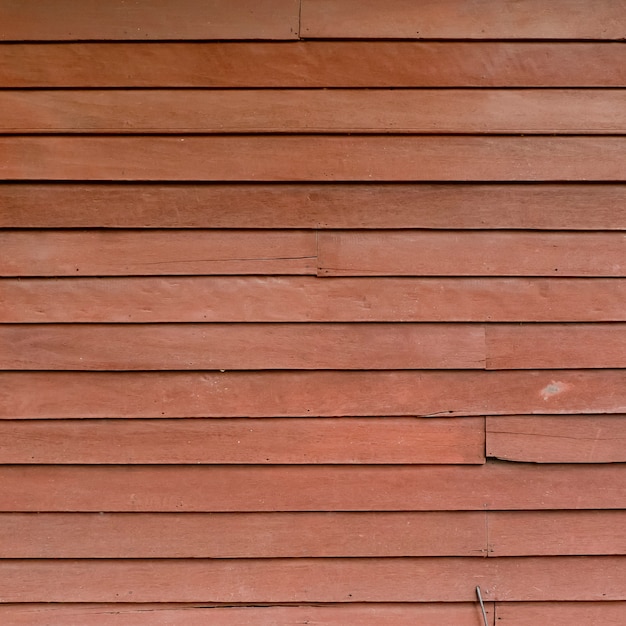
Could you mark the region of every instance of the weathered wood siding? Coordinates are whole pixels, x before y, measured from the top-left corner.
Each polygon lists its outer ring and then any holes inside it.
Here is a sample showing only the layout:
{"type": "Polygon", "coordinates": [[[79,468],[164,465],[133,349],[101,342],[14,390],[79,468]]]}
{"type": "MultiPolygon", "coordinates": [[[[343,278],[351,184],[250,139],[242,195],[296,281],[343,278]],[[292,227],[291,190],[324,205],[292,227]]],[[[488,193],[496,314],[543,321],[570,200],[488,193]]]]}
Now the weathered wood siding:
{"type": "Polygon", "coordinates": [[[438,0],[235,0],[0,2],[0,623],[19,626],[225,626],[318,624],[322,626],[483,626],[475,588],[480,585],[490,626],[622,626],[626,621],[626,66],[624,0],[438,0]]]}

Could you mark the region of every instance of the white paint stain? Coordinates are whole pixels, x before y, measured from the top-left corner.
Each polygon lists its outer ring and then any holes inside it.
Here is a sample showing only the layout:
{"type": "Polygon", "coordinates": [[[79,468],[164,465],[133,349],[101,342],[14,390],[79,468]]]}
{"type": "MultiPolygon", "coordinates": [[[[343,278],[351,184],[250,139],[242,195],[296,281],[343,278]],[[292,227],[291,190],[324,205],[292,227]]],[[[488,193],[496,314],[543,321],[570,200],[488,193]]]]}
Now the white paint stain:
{"type": "Polygon", "coordinates": [[[558,381],[552,381],[539,392],[544,401],[546,401],[550,399],[556,395],[560,394],[567,390],[570,386],[569,384],[558,381]]]}

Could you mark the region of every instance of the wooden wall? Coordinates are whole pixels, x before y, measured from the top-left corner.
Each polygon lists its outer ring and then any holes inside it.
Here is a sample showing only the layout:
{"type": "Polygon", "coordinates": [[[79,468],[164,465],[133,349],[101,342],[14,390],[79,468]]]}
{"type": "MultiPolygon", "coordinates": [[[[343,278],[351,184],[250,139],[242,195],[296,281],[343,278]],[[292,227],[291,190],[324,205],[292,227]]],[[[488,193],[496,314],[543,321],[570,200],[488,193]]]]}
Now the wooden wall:
{"type": "Polygon", "coordinates": [[[480,585],[490,626],[617,626],[626,623],[626,148],[626,57],[624,0],[438,0],[221,0],[1,1],[0,6],[0,245],[0,622],[10,625],[326,626],[483,625],[475,590],[480,585]]]}

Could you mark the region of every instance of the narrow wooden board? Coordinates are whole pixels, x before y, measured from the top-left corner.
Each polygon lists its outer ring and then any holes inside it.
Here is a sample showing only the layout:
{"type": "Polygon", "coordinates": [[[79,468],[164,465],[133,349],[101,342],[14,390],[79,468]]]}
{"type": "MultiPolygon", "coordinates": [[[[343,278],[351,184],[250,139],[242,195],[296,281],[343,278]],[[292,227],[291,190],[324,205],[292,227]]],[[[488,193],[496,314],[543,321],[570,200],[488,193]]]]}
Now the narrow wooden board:
{"type": "Polygon", "coordinates": [[[0,91],[0,108],[6,112],[0,120],[0,133],[145,133],[149,134],[214,133],[428,133],[445,134],[450,133],[613,134],[626,132],[626,94],[620,90],[372,90],[186,90],[183,97],[176,90],[36,91],[0,91]]]}
{"type": "Polygon", "coordinates": [[[595,0],[592,5],[584,0],[556,0],[547,4],[541,0],[483,0],[478,3],[468,3],[463,0],[439,0],[434,3],[415,2],[411,0],[392,0],[382,5],[376,0],[302,0],[301,32],[304,38],[386,38],[431,39],[585,39],[597,40],[610,39],[622,40],[624,35],[623,20],[626,4],[621,0],[595,0]]]}
{"type": "Polygon", "coordinates": [[[280,136],[268,135],[246,136],[194,136],[183,137],[141,136],[60,136],[50,137],[32,136],[0,137],[0,179],[9,180],[191,181],[450,181],[626,181],[623,165],[626,158],[626,142],[617,137],[403,136],[280,136]]]}
{"type": "Polygon", "coordinates": [[[522,370],[518,371],[411,371],[353,372],[349,371],[273,372],[6,372],[0,373],[0,419],[64,418],[215,417],[447,416],[536,414],[626,413],[626,370],[522,370]]]}
{"type": "Polygon", "coordinates": [[[4,252],[0,265],[0,275],[26,276],[133,275],[204,274],[314,274],[316,270],[316,233],[304,231],[187,230],[147,231],[33,231],[7,231],[0,233],[0,247],[4,252]]]}
{"type": "Polygon", "coordinates": [[[563,324],[493,325],[486,326],[487,369],[587,368],[619,368],[626,367],[626,324],[563,324]]]}
{"type": "Polygon", "coordinates": [[[499,603],[497,607],[497,623],[502,626],[533,626],[537,624],[549,624],[553,626],[591,625],[614,626],[623,626],[626,619],[626,602],[606,602],[539,602],[525,603],[507,602],[499,603]]]}
{"type": "Polygon", "coordinates": [[[297,369],[313,370],[332,369],[370,370],[385,369],[485,369],[485,331],[483,326],[462,324],[223,324],[75,325],[0,325],[0,370],[88,370],[111,371],[144,370],[252,370],[297,369]]]}
{"type": "Polygon", "coordinates": [[[0,186],[0,226],[14,228],[71,228],[96,227],[119,228],[352,228],[521,229],[560,230],[626,230],[626,185],[610,184],[427,184],[245,184],[85,184],[7,183],[0,186]]]}
{"type": "Polygon", "coordinates": [[[242,419],[114,420],[0,420],[0,463],[79,464],[191,464],[197,463],[282,464],[350,463],[387,464],[391,463],[470,464],[484,464],[484,418],[435,418],[421,419],[401,418],[304,418],[300,419],[270,418],[259,420],[242,419]]]}
{"type": "Polygon", "coordinates": [[[123,0],[109,0],[103,3],[96,0],[55,0],[54,4],[41,3],[36,0],[3,0],[0,6],[2,21],[0,28],[0,41],[20,41],[143,40],[257,39],[290,40],[299,38],[299,0],[265,0],[260,3],[253,0],[205,0],[199,3],[195,0],[134,0],[130,3],[123,0]]]}
{"type": "Polygon", "coordinates": [[[471,602],[475,597],[475,586],[480,585],[486,600],[530,601],[563,600],[597,601],[622,600],[626,594],[623,583],[626,572],[626,560],[614,557],[497,558],[425,558],[392,559],[328,559],[222,560],[210,559],[166,560],[25,560],[5,561],[0,564],[0,581],[5,602],[222,602],[446,602],[471,602]]]}
{"type": "Polygon", "coordinates": [[[322,42],[256,43],[63,43],[39,44],[17,43],[0,47],[0,88],[92,87],[275,87],[295,88],[303,87],[623,87],[626,81],[626,50],[619,43],[499,42],[353,42],[326,41],[322,42]]]}
{"type": "MultiPolygon", "coordinates": [[[[387,603],[281,606],[212,606],[155,604],[117,604],[14,604],[0,605],[0,619],[15,626],[40,626],[60,622],[65,626],[206,626],[209,619],[211,626],[277,626],[297,626],[308,623],[318,626],[414,626],[417,622],[421,626],[439,626],[443,624],[453,624],[457,626],[477,626],[481,624],[476,603],[423,603],[415,604],[387,603]]],[[[489,626],[493,626],[493,603],[486,603],[486,609],[490,618],[489,626]]]]}
{"type": "Polygon", "coordinates": [[[0,466],[0,512],[217,512],[328,511],[423,511],[563,509],[583,509],[622,508],[626,494],[626,465],[540,465],[491,462],[485,465],[321,466],[71,466],[0,466]]]}
{"type": "Polygon", "coordinates": [[[120,513],[113,514],[49,513],[26,514],[12,513],[0,515],[0,558],[232,558],[408,556],[480,556],[487,553],[485,513],[472,512],[380,513],[289,513],[152,514],[120,513]]]}
{"type": "Polygon", "coordinates": [[[572,233],[568,232],[526,233],[511,231],[436,232],[435,231],[352,231],[320,232],[318,238],[318,256],[319,276],[419,275],[530,276],[626,276],[626,236],[622,233],[572,233]]]}
{"type": "Polygon", "coordinates": [[[490,512],[488,516],[489,540],[489,556],[500,557],[505,556],[580,555],[607,554],[622,555],[626,554],[626,510],[616,511],[543,511],[490,512]]]}
{"type": "Polygon", "coordinates": [[[0,322],[24,322],[347,322],[455,322],[523,321],[563,322],[626,321],[626,281],[622,279],[546,278],[337,278],[322,280],[312,277],[196,277],[17,279],[0,280],[0,322]]]}
{"type": "Polygon", "coordinates": [[[597,463],[626,462],[626,415],[599,416],[595,415],[567,416],[512,416],[487,418],[487,455],[505,460],[544,463],[597,463]]]}

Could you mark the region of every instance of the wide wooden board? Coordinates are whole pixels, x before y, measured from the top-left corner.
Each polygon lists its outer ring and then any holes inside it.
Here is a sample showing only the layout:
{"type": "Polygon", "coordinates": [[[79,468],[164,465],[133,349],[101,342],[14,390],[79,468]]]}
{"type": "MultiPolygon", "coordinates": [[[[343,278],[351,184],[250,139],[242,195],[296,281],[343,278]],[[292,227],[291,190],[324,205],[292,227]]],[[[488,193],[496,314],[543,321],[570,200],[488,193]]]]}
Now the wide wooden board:
{"type": "Polygon", "coordinates": [[[0,275],[25,276],[46,275],[50,276],[109,275],[225,274],[314,274],[316,270],[316,236],[314,232],[290,230],[237,231],[233,230],[102,231],[98,230],[80,231],[7,231],[0,233],[0,247],[4,253],[0,262],[0,275]]]}
{"type": "Polygon", "coordinates": [[[626,181],[623,164],[626,157],[626,142],[618,137],[404,136],[313,136],[291,135],[195,136],[161,136],[20,136],[0,137],[0,180],[183,181],[399,181],[626,181]]]}
{"type": "Polygon", "coordinates": [[[587,625],[622,626],[626,619],[626,602],[537,602],[527,603],[506,602],[497,604],[497,623],[502,626],[534,626],[538,624],[549,624],[553,626],[583,626],[587,625]]]}
{"type": "Polygon", "coordinates": [[[476,3],[459,0],[439,0],[435,2],[416,2],[412,0],[391,0],[382,4],[377,0],[302,0],[301,35],[307,38],[360,38],[455,39],[624,39],[623,19],[626,6],[622,0],[596,0],[591,4],[585,0],[558,0],[546,3],[541,0],[482,0],[476,3]]]}
{"type": "Polygon", "coordinates": [[[567,600],[595,601],[622,600],[626,594],[623,583],[626,572],[626,560],[614,557],[499,558],[424,558],[394,559],[329,559],[219,560],[215,559],[163,560],[25,560],[5,561],[0,564],[0,581],[5,602],[134,602],[368,602],[439,602],[472,601],[475,597],[475,586],[480,585],[486,600],[530,601],[567,600]]]}
{"type": "Polygon", "coordinates": [[[25,514],[13,513],[0,515],[0,558],[232,558],[408,556],[482,556],[487,550],[484,512],[471,512],[369,513],[282,513],[156,514],[118,513],[114,514],[50,513],[25,514]]]}
{"type": "Polygon", "coordinates": [[[0,419],[66,418],[205,417],[325,417],[348,416],[412,416],[445,417],[480,415],[613,413],[626,414],[626,370],[601,370],[473,371],[372,371],[171,372],[0,372],[0,419]]]}
{"type": "Polygon", "coordinates": [[[183,183],[165,184],[5,183],[0,186],[0,226],[14,228],[69,228],[96,227],[119,228],[376,228],[497,229],[584,230],[626,230],[626,185],[612,184],[445,184],[273,184],[183,183]]]}
{"type": "Polygon", "coordinates": [[[626,321],[626,281],[618,278],[588,280],[583,278],[337,278],[322,280],[312,277],[195,277],[16,279],[0,279],[0,322],[22,322],[301,322],[514,322],[575,322],[626,321]]]}
{"type": "Polygon", "coordinates": [[[321,465],[299,466],[75,466],[16,465],[0,467],[0,512],[187,512],[356,511],[423,511],[565,509],[622,509],[626,490],[626,465],[550,465],[512,464],[492,461],[484,465],[327,466],[321,465]]]}
{"type": "Polygon", "coordinates": [[[0,325],[0,370],[93,370],[108,371],[121,370],[252,370],[297,369],[313,370],[330,369],[372,370],[379,369],[482,369],[486,368],[485,351],[485,331],[482,326],[462,324],[350,324],[231,324],[57,325],[0,325]]]}
{"type": "Polygon", "coordinates": [[[446,133],[613,134],[626,132],[626,95],[620,90],[372,90],[186,90],[182,93],[176,90],[36,91],[0,91],[0,108],[5,112],[0,121],[0,133],[144,133],[148,134],[219,133],[446,133]]]}
{"type": "Polygon", "coordinates": [[[626,462],[626,415],[603,416],[599,415],[561,416],[519,416],[491,417],[486,420],[486,452],[488,456],[513,461],[544,463],[573,463],[626,462]]]}
{"type": "Polygon", "coordinates": [[[178,42],[144,43],[61,43],[39,44],[17,43],[0,47],[0,88],[92,87],[271,87],[276,88],[321,87],[623,87],[626,81],[626,50],[619,43],[573,42],[406,42],[389,41],[356,42],[326,41],[320,42],[254,43],[184,43],[178,42]]]}
{"type": "MultiPolygon", "coordinates": [[[[279,606],[212,606],[208,605],[136,604],[10,604],[0,605],[0,618],[16,626],[41,626],[60,621],[66,626],[206,626],[208,619],[212,626],[277,626],[298,626],[305,623],[321,626],[414,626],[417,622],[422,626],[439,626],[443,623],[458,626],[482,626],[476,603],[385,603],[279,606]]],[[[493,626],[493,603],[486,603],[486,609],[490,619],[489,626],[493,626]]]]}
{"type": "Polygon", "coordinates": [[[0,420],[0,463],[75,464],[217,464],[224,463],[257,464],[378,463],[479,464],[484,462],[484,418],[381,418],[270,418],[259,420],[242,419],[112,420],[0,420]]]}
{"type": "Polygon", "coordinates": [[[422,275],[569,276],[618,276],[626,274],[626,236],[622,233],[519,232],[515,231],[427,231],[409,230],[387,231],[350,231],[320,232],[318,238],[318,272],[320,276],[422,275]]]}
{"type": "Polygon", "coordinates": [[[626,554],[626,511],[605,511],[540,511],[490,512],[488,516],[489,556],[500,557],[505,556],[558,555],[626,554]]]}

